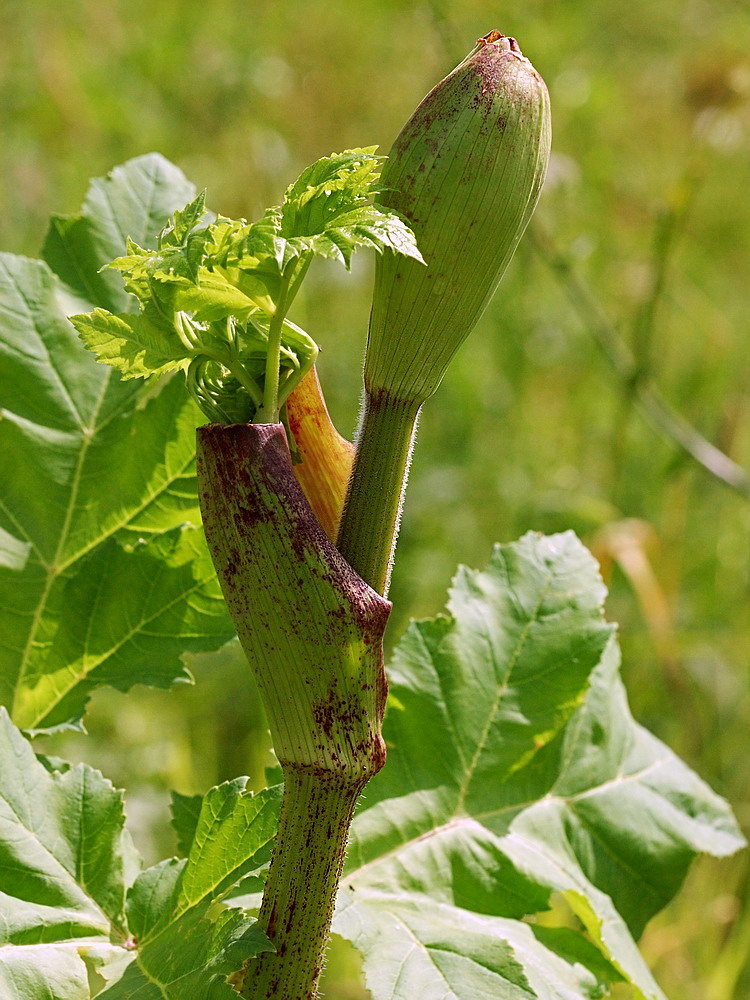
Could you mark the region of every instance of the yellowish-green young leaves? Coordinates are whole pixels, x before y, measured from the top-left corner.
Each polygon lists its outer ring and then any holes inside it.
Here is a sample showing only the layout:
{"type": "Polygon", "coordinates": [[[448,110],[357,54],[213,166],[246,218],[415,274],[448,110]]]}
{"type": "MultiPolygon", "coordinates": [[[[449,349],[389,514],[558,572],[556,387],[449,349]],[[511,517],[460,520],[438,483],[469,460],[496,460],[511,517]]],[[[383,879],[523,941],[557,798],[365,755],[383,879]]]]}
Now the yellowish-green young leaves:
{"type": "Polygon", "coordinates": [[[71,318],[82,339],[101,361],[118,369],[126,379],[179,370],[186,371],[188,387],[206,416],[214,422],[277,422],[280,406],[314,362],[318,349],[314,340],[285,317],[314,256],[338,259],[349,269],[354,250],[361,246],[408,256],[422,263],[412,232],[396,212],[372,204],[372,196],[380,190],[378,180],[382,159],[369,146],[322,158],[307,168],[287,190],[282,205],[268,209],[256,223],[207,214],[204,192],[176,214],[159,235],[154,249],[146,249],[129,239],[126,253],[107,266],[122,273],[126,291],[138,299],[138,314],[113,314],[103,308],[71,318]]]}

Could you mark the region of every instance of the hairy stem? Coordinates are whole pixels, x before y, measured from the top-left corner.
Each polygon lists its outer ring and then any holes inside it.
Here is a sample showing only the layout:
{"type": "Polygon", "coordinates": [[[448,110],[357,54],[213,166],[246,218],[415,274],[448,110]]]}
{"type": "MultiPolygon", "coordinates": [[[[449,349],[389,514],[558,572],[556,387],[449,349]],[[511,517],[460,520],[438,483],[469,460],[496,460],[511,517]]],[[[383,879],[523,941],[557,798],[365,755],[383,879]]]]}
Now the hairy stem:
{"type": "Polygon", "coordinates": [[[360,576],[375,590],[384,596],[387,592],[412,446],[420,405],[411,401],[400,400],[382,392],[367,396],[358,439],[356,455],[337,541],[338,549],[360,576]]]}
{"type": "Polygon", "coordinates": [[[358,797],[369,775],[349,776],[335,772],[286,766],[284,798],[273,858],[259,916],[259,926],[277,946],[277,951],[263,953],[248,963],[242,973],[241,995],[249,1000],[307,1000],[315,996],[332,919],[336,892],[344,862],[348,830],[358,797]]]}

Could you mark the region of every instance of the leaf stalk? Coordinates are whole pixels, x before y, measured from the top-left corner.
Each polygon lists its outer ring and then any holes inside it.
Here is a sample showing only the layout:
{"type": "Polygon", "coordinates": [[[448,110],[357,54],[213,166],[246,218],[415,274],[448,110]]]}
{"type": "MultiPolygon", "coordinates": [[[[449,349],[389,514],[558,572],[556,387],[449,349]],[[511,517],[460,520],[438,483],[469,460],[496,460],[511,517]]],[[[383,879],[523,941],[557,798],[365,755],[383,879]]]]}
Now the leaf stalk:
{"type": "Polygon", "coordinates": [[[293,266],[282,275],[276,308],[269,325],[263,396],[263,403],[255,413],[254,423],[278,424],[280,407],[279,400],[279,372],[281,352],[281,340],[285,317],[288,306],[288,297],[294,270],[293,266]]]}

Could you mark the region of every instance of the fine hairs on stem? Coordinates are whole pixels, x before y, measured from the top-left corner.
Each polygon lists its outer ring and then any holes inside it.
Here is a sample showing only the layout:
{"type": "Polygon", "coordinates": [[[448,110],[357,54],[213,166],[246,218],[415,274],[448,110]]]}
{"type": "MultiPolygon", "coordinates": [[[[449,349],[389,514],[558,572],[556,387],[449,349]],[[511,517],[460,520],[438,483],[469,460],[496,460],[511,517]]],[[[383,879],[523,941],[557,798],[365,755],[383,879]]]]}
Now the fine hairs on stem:
{"type": "MultiPolygon", "coordinates": [[[[403,438],[408,440],[404,457],[402,449],[396,449],[403,457],[399,468],[402,479],[395,511],[390,513],[390,542],[385,538],[383,544],[388,550],[385,566],[381,566],[375,580],[382,588],[381,590],[369,580],[367,581],[386,598],[388,595],[395,557],[396,546],[399,535],[408,480],[414,451],[421,412],[421,406],[414,417],[410,427],[403,430],[403,438]]],[[[370,407],[367,392],[362,393],[357,426],[354,438],[356,447],[355,460],[342,514],[342,525],[354,516],[349,508],[357,467],[357,457],[366,454],[366,449],[362,448],[364,435],[366,431],[366,414],[370,407]]],[[[349,548],[347,536],[340,531],[338,541],[339,547],[346,558],[346,552],[340,547],[349,548]]],[[[359,475],[362,475],[362,458],[360,457],[359,475]]],[[[375,511],[372,515],[375,519],[378,515],[375,511]]]]}
{"type": "Polygon", "coordinates": [[[395,541],[402,511],[404,492],[413,450],[415,430],[420,405],[391,398],[383,392],[375,394],[366,393],[358,435],[358,444],[337,539],[337,546],[342,555],[363,579],[379,594],[386,596],[392,566],[395,541]]]}

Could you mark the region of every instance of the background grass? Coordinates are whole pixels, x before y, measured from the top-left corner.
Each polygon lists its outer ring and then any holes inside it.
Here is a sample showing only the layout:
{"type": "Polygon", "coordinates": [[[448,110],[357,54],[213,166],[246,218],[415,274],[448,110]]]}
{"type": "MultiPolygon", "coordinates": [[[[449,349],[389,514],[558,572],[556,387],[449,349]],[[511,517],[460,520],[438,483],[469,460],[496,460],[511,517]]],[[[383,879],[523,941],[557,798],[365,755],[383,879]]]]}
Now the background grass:
{"type": "MultiPolygon", "coordinates": [[[[392,591],[396,610],[390,634],[395,639],[410,617],[436,613],[457,562],[482,565],[493,541],[511,540],[527,530],[577,530],[599,557],[611,588],[608,615],[621,624],[626,679],[636,715],[729,798],[746,830],[750,825],[748,653],[750,649],[749,499],[708,474],[645,419],[637,399],[651,381],[692,426],[750,470],[748,310],[750,223],[750,11],[746,3],[667,0],[405,2],[401,0],[160,1],[4,0],[0,14],[0,247],[36,254],[51,211],[75,211],[90,178],[139,153],[157,149],[181,166],[223,214],[255,217],[309,161],[348,146],[379,143],[384,152],[421,96],[492,26],[514,35],[550,85],[554,119],[554,156],[540,211],[495,300],[422,417],[392,591]],[[592,303],[637,359],[641,381],[618,375],[593,337],[592,303]],[[550,253],[566,268],[550,269],[550,253]]],[[[93,702],[89,738],[69,739],[62,752],[87,758],[129,789],[129,813],[143,850],[152,857],[171,849],[163,827],[166,787],[190,793],[246,771],[260,782],[267,759],[263,722],[241,661],[233,649],[195,662],[197,688],[124,697],[105,692],[93,702]]],[[[741,1000],[750,996],[750,917],[747,857],[697,864],[682,895],[647,929],[642,947],[672,1000],[741,1000]]],[[[323,344],[321,374],[332,411],[344,433],[354,430],[359,394],[359,368],[369,305],[371,262],[362,258],[351,275],[321,265],[310,278],[294,315],[323,344]]],[[[362,997],[355,955],[336,951],[324,995],[340,1000],[362,997]]]]}

